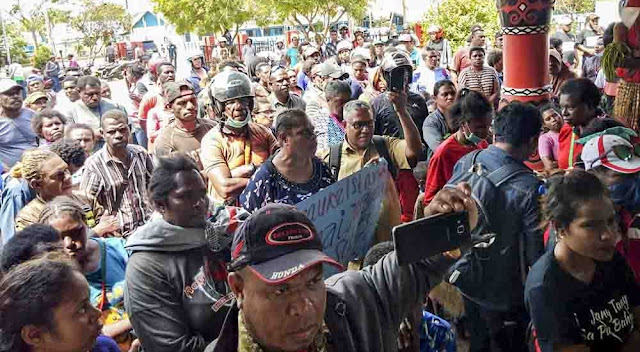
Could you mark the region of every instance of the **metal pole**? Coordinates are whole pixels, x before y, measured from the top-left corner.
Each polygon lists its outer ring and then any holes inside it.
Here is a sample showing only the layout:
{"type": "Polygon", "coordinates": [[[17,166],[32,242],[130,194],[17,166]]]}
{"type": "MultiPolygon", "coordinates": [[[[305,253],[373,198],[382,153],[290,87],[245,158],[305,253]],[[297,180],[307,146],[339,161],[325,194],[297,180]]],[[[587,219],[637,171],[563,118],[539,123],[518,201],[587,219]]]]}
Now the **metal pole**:
{"type": "Polygon", "coordinates": [[[7,36],[5,24],[3,16],[2,11],[0,11],[0,20],[2,27],[3,35],[3,39],[7,57],[7,63],[9,64],[13,63],[11,61],[10,49],[9,42],[7,36]]]}

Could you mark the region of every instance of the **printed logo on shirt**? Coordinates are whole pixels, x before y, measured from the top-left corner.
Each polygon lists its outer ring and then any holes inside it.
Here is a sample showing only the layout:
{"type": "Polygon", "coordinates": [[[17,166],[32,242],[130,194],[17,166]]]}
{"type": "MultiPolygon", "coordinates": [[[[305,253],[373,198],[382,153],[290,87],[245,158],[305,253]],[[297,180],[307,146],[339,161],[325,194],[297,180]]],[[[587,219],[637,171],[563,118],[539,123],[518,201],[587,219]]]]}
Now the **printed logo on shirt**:
{"type": "Polygon", "coordinates": [[[583,326],[582,330],[583,338],[587,341],[600,341],[608,339],[613,339],[622,343],[628,335],[628,332],[634,330],[634,317],[632,313],[627,294],[621,297],[612,299],[607,302],[605,306],[598,309],[589,309],[588,326],[583,326]]]}
{"type": "Polygon", "coordinates": [[[212,272],[208,275],[205,274],[205,268],[201,267],[194,277],[192,284],[185,286],[183,290],[184,296],[191,300],[198,295],[213,302],[211,309],[217,312],[219,310],[223,307],[230,307],[235,296],[226,280],[226,271],[219,268],[214,268],[214,272],[212,272]]]}

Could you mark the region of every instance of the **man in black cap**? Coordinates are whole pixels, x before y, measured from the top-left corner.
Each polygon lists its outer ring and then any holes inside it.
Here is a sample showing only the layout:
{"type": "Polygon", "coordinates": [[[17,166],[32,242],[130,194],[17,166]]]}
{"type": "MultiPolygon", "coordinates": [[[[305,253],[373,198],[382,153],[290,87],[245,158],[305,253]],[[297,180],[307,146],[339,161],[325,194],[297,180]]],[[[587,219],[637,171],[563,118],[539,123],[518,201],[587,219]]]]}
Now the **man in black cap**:
{"type": "MultiPolygon", "coordinates": [[[[229,265],[228,281],[236,297],[236,306],[229,313],[218,339],[207,347],[206,352],[255,351],[397,351],[397,331],[401,321],[425,296],[431,288],[438,284],[442,276],[452,262],[450,258],[440,255],[411,265],[399,266],[395,252],[389,253],[376,264],[359,271],[347,271],[323,280],[323,264],[341,267],[338,263],[322,252],[322,242],[314,226],[305,214],[288,205],[272,203],[253,213],[235,234],[232,246],[232,259],[229,265]]],[[[459,188],[442,190],[424,211],[429,215],[472,208],[473,203],[468,185],[459,188]]]]}

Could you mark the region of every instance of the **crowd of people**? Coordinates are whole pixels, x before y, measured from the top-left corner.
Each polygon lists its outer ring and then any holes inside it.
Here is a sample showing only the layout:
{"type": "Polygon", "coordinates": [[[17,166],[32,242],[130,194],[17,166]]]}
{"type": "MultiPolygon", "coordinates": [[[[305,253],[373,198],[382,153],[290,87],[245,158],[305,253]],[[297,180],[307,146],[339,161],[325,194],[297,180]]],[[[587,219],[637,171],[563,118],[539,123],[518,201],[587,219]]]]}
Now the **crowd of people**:
{"type": "Polygon", "coordinates": [[[409,29],[380,42],[344,27],[331,30],[327,39],[279,41],[276,55],[259,55],[249,41],[238,57],[226,47],[226,37],[212,53],[213,63],[197,52],[187,58],[192,69],[185,77],[176,75],[175,62],[161,57],[128,65],[125,77],[130,101],[112,100],[109,83],[92,76],[68,77],[48,88],[40,76],[29,77],[25,85],[10,78],[0,78],[0,159],[2,170],[0,209],[0,351],[456,351],[456,341],[468,340],[472,351],[639,351],[640,343],[640,137],[623,119],[610,118],[611,96],[597,85],[599,47],[612,41],[597,25],[597,16],[590,16],[586,32],[571,38],[569,22],[550,41],[551,98],[538,106],[501,98],[502,70],[501,36],[496,34],[489,49],[482,26],[471,27],[467,45],[454,52],[441,27],[431,26],[424,46],[409,29]],[[381,208],[368,256],[350,259],[348,269],[329,277],[324,266],[346,267],[323,252],[323,239],[312,221],[294,205],[384,159],[386,168],[381,208]],[[401,266],[391,241],[394,226],[422,218],[464,210],[468,213],[472,244],[401,266]],[[574,40],[582,70],[570,68],[562,42],[574,40]]]}

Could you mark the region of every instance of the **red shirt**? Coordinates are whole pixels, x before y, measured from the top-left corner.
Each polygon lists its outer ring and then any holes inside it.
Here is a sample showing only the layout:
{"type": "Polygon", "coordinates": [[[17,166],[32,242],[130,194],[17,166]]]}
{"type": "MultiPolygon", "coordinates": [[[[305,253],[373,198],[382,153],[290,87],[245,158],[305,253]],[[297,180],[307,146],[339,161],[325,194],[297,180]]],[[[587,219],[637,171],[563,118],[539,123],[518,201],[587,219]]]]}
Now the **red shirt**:
{"type": "MultiPolygon", "coordinates": [[[[569,157],[571,150],[571,145],[572,135],[574,135],[573,128],[569,125],[565,123],[561,129],[559,135],[558,165],[560,169],[569,169],[569,157]]],[[[576,133],[574,139],[573,156],[573,160],[571,164],[573,167],[576,162],[580,160],[580,156],[582,151],[583,145],[576,143],[576,141],[580,138],[576,133]]]]}
{"type": "Polygon", "coordinates": [[[479,148],[484,149],[488,148],[488,143],[483,140],[478,146],[474,145],[461,145],[455,138],[455,134],[448,138],[437,148],[430,161],[427,174],[425,189],[424,205],[427,205],[435,196],[438,191],[442,189],[453,175],[453,170],[455,165],[462,157],[470,152],[479,148]]]}

